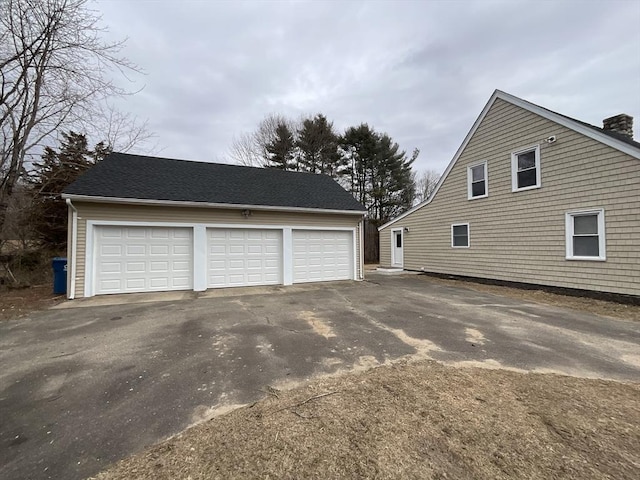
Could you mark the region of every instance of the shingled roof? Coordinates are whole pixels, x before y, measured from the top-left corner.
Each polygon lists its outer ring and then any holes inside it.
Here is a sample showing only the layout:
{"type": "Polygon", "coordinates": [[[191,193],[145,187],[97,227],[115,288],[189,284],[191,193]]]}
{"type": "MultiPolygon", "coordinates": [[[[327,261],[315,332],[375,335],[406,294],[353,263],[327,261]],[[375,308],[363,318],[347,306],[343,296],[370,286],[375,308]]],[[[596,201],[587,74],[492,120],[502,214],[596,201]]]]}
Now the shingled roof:
{"type": "Polygon", "coordinates": [[[64,190],[63,195],[72,198],[76,196],[121,199],[200,203],[207,204],[225,204],[243,206],[259,206],[364,212],[365,208],[329,176],[273,169],[190,161],[117,153],[112,153],[89,170],[64,190]]]}

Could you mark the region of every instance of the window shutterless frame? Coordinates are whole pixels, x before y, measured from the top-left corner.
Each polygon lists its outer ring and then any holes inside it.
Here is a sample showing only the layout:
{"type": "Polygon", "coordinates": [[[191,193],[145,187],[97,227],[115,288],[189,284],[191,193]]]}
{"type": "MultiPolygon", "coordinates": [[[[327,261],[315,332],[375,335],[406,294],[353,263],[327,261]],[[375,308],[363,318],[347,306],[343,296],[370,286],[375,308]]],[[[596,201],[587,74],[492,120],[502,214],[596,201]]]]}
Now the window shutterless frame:
{"type": "Polygon", "coordinates": [[[540,150],[540,144],[520,149],[511,153],[512,190],[512,192],[524,191],[541,187],[541,173],[540,150]]]}
{"type": "Polygon", "coordinates": [[[581,210],[566,212],[565,217],[566,243],[566,260],[572,260],[601,261],[606,261],[606,247],[605,218],[604,209],[598,207],[597,209],[581,210]]]}
{"type": "Polygon", "coordinates": [[[487,161],[468,166],[467,171],[468,198],[469,200],[473,199],[484,198],[488,196],[488,172],[487,161]]]}
{"type": "Polygon", "coordinates": [[[469,223],[463,223],[459,224],[451,224],[451,248],[469,248],[470,244],[470,234],[469,223]]]}

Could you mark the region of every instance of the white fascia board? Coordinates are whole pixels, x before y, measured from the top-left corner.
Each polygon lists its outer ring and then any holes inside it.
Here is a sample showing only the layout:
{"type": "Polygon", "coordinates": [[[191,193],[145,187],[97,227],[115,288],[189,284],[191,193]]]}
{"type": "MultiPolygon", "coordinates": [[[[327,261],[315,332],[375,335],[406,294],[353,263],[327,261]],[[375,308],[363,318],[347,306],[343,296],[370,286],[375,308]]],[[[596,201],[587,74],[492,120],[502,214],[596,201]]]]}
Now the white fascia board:
{"type": "Polygon", "coordinates": [[[581,123],[548,110],[524,100],[504,92],[497,90],[494,95],[501,99],[556,123],[611,147],[640,160],[640,149],[592,128],[586,126],[581,123]]]}
{"type": "Polygon", "coordinates": [[[464,150],[480,124],[497,98],[500,92],[496,89],[489,100],[465,137],[463,142],[456,152],[453,158],[448,165],[437,184],[434,190],[427,200],[417,205],[401,215],[378,228],[379,231],[391,225],[417,210],[429,204],[435,196],[444,182],[458,159],[464,150]]]}
{"type": "Polygon", "coordinates": [[[448,165],[431,195],[427,200],[417,205],[401,215],[378,228],[379,231],[406,217],[408,215],[430,203],[436,194],[479,126],[496,100],[500,99],[538,115],[560,125],[570,129],[618,150],[635,158],[640,159],[640,149],[586,126],[578,122],[543,108],[502,91],[496,89],[478,117],[451,161],[448,165]]]}
{"type": "Polygon", "coordinates": [[[298,207],[269,206],[263,205],[237,204],[211,203],[188,201],[156,200],[152,199],[138,199],[114,197],[108,197],[68,194],[62,194],[62,198],[78,201],[82,201],[100,203],[112,203],[119,204],[165,206],[186,207],[214,208],[225,209],[242,209],[274,211],[339,214],[364,216],[367,211],[329,209],[298,207]]]}

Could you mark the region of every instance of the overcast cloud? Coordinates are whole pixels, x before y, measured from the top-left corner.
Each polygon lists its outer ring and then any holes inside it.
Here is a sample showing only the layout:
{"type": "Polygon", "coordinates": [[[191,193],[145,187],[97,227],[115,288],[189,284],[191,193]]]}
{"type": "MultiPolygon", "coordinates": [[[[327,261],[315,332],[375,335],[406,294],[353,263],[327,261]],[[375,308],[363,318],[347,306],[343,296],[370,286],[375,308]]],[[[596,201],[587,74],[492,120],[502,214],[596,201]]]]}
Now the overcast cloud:
{"type": "Polygon", "coordinates": [[[148,72],[131,87],[144,85],[144,89],[121,104],[120,108],[148,120],[158,145],[152,152],[165,157],[225,162],[233,137],[252,130],[269,112],[294,117],[323,112],[338,130],[364,122],[391,135],[407,153],[416,147],[421,151],[416,168],[443,171],[494,90],[499,89],[569,116],[600,126],[603,118],[623,112],[636,117],[635,139],[640,128],[640,0],[595,1],[326,1],[137,1],[99,0],[95,3],[113,39],[128,37],[124,54],[148,72]]]}

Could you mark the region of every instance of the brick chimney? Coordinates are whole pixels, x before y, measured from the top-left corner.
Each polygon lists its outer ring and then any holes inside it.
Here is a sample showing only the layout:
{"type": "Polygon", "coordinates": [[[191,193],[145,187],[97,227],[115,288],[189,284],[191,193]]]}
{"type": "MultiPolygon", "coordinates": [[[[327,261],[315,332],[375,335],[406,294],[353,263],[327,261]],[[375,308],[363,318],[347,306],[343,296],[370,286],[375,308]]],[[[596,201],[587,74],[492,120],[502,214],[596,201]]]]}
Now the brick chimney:
{"type": "Polygon", "coordinates": [[[603,129],[606,130],[616,132],[623,135],[633,139],[633,117],[626,114],[620,114],[615,116],[610,117],[603,120],[603,129]]]}

